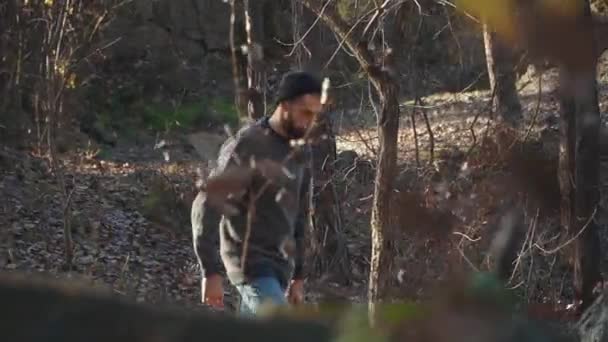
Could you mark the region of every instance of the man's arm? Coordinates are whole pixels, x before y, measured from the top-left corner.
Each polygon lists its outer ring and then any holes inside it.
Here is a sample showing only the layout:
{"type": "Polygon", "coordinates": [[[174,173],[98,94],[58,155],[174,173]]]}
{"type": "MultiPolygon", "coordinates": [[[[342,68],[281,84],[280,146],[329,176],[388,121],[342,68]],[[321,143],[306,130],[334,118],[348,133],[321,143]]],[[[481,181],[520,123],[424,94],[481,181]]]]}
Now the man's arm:
{"type": "Polygon", "coordinates": [[[295,259],[295,269],[293,279],[296,280],[302,280],[306,278],[305,255],[305,250],[307,234],[310,224],[310,212],[312,203],[313,183],[311,175],[311,171],[308,166],[305,170],[305,174],[303,184],[303,188],[300,201],[300,208],[297,221],[296,220],[295,233],[296,252],[295,259]]]}
{"type": "MultiPolygon", "coordinates": [[[[200,265],[203,278],[219,274],[223,271],[223,266],[219,254],[219,226],[222,216],[218,208],[212,205],[212,196],[204,190],[200,190],[193,202],[191,210],[191,220],[193,235],[193,243],[196,256],[200,265]]],[[[232,164],[233,154],[237,141],[233,136],[223,143],[218,154],[217,164],[208,177],[213,177],[223,172],[229,164],[232,164]]]]}
{"type": "Polygon", "coordinates": [[[209,205],[206,194],[200,190],[193,203],[191,213],[191,221],[193,233],[193,238],[194,250],[200,266],[203,278],[207,278],[212,275],[219,274],[223,271],[223,266],[220,259],[219,252],[219,227],[221,216],[217,210],[209,205]]]}
{"type": "Polygon", "coordinates": [[[230,193],[248,188],[249,178],[244,171],[240,171],[239,167],[242,163],[243,159],[249,156],[246,144],[237,137],[231,137],[222,146],[218,154],[217,166],[211,173],[204,190],[199,192],[193,203],[191,215],[194,249],[204,278],[220,274],[224,269],[219,253],[219,225],[226,208],[238,202],[226,198],[230,193]]]}

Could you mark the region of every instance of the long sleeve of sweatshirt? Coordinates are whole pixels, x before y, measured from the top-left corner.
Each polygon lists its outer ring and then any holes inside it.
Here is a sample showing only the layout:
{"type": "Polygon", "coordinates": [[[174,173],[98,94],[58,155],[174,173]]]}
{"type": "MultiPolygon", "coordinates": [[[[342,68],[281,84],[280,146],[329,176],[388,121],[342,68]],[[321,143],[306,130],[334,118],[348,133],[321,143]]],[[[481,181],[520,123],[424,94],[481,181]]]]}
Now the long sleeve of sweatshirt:
{"type": "Polygon", "coordinates": [[[207,204],[205,192],[200,191],[194,201],[191,212],[191,219],[193,235],[194,250],[200,266],[203,277],[207,278],[212,275],[221,273],[224,271],[219,254],[219,226],[221,219],[221,215],[212,207],[207,204]]]}
{"type": "MultiPolygon", "coordinates": [[[[205,278],[215,274],[223,273],[225,270],[219,254],[220,226],[222,215],[217,209],[208,203],[208,199],[204,191],[200,191],[194,201],[191,210],[191,221],[193,237],[194,250],[200,266],[202,273],[205,278]]],[[[221,148],[219,152],[217,167],[211,172],[210,176],[216,175],[238,164],[236,153],[238,145],[238,141],[231,139],[226,142],[221,148]]]]}

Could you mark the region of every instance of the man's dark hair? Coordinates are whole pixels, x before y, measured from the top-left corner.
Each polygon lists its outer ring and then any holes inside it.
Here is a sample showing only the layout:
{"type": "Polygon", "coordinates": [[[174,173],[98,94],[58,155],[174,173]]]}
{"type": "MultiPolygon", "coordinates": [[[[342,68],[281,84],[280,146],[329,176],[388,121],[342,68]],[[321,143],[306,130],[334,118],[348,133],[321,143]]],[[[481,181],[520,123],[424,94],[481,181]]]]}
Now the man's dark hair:
{"type": "Polygon", "coordinates": [[[284,101],[289,101],[306,94],[316,94],[320,95],[322,91],[321,81],[311,73],[303,71],[293,71],[285,74],[282,78],[278,88],[276,103],[280,103],[284,101]]]}

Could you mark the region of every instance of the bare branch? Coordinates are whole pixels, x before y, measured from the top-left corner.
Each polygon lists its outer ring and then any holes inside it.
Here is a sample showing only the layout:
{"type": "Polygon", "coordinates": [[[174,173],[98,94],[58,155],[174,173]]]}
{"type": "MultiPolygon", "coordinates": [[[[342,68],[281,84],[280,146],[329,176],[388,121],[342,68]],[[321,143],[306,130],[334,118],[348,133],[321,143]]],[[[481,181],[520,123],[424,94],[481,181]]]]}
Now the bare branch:
{"type": "MultiPolygon", "coordinates": [[[[355,39],[350,36],[351,28],[335,11],[333,8],[322,5],[321,1],[315,0],[299,0],[310,10],[319,16],[329,27],[333,31],[341,38],[349,49],[353,52],[354,56],[362,67],[367,72],[371,75],[377,73],[372,70],[375,64],[374,59],[367,48],[366,42],[356,42],[355,39]]],[[[379,83],[374,85],[379,88],[379,83]]]]}

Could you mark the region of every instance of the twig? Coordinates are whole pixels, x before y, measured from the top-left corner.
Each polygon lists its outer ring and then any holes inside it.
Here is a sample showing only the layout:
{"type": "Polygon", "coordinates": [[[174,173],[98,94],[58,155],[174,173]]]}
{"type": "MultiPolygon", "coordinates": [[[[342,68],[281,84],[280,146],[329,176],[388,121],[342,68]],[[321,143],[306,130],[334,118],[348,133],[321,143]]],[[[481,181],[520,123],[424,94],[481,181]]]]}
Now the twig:
{"type": "Polygon", "coordinates": [[[458,235],[471,242],[477,242],[481,240],[481,237],[475,238],[477,239],[472,238],[464,233],[455,231],[456,232],[453,232],[454,235],[458,235]]]}
{"type": "Polygon", "coordinates": [[[526,239],[523,244],[515,264],[508,282],[510,283],[513,279],[519,266],[524,255],[531,250],[533,243],[534,236],[536,229],[540,212],[538,208],[534,219],[531,223],[527,233],[526,239]]]}
{"type": "MultiPolygon", "coordinates": [[[[541,100],[542,96],[542,73],[538,79],[538,84],[537,103],[534,115],[531,122],[526,131],[522,139],[522,141],[524,144],[527,140],[533,128],[536,124],[540,111],[541,100]]],[[[517,141],[515,138],[505,150],[505,152],[509,152],[516,145],[517,141]]]]}
{"type": "Polygon", "coordinates": [[[538,244],[534,244],[535,247],[539,249],[542,253],[546,255],[550,255],[556,253],[568,245],[573,242],[585,231],[587,227],[595,217],[597,210],[598,207],[596,206],[592,214],[587,221],[584,226],[580,229],[578,233],[570,239],[561,245],[553,249],[549,250],[544,249],[540,246],[538,244]]]}
{"type": "MultiPolygon", "coordinates": [[[[455,41],[458,48],[458,52],[460,68],[461,76],[464,69],[463,52],[461,44],[454,30],[448,9],[444,7],[444,12],[448,22],[447,26],[448,25],[449,26],[451,35],[454,40],[455,41]]],[[[470,84],[475,84],[479,79],[478,77],[478,79],[474,81],[470,84]]]]}
{"type": "MultiPolygon", "coordinates": [[[[469,149],[466,154],[468,158],[470,155],[477,144],[477,137],[474,130],[474,126],[477,122],[481,113],[486,110],[485,109],[477,112],[475,116],[473,121],[469,127],[473,140],[473,141],[469,149]]],[[[493,105],[496,94],[496,89],[499,87],[495,87],[492,91],[490,99],[488,105],[490,107],[490,111],[493,112],[493,105]]]]}
{"type": "MultiPolygon", "coordinates": [[[[418,93],[418,74],[417,69],[415,63],[417,56],[417,49],[419,44],[420,36],[423,25],[422,7],[416,2],[418,6],[419,13],[419,17],[416,35],[414,41],[413,47],[410,51],[409,58],[409,71],[412,76],[410,80],[410,89],[414,94],[414,107],[417,105],[421,105],[421,99],[418,93]]],[[[416,129],[416,124],[415,119],[416,109],[412,107],[411,118],[411,123],[414,136],[415,150],[415,158],[417,167],[420,168],[419,148],[418,137],[418,133],[416,129]]]]}
{"type": "MultiPolygon", "coordinates": [[[[323,69],[326,69],[333,60],[340,50],[343,49],[343,46],[350,35],[359,24],[368,16],[372,14],[375,10],[372,10],[358,18],[356,22],[351,26],[349,30],[344,37],[340,40],[338,46],[334,51],[328,60],[323,67],[323,69]]],[[[318,18],[321,18],[321,15],[318,15],[318,18]]]]}
{"type": "Polygon", "coordinates": [[[366,26],[363,31],[363,35],[365,35],[368,30],[371,26],[385,10],[386,5],[392,0],[385,0],[384,3],[380,4],[379,0],[375,1],[376,7],[374,15],[370,20],[366,26]]]}
{"type": "Polygon", "coordinates": [[[466,11],[462,10],[454,4],[451,2],[447,0],[439,0],[438,3],[444,5],[448,5],[458,10],[459,10],[466,16],[476,23],[480,24],[481,22],[476,18],[472,15],[466,11]]]}
{"type": "Polygon", "coordinates": [[[466,256],[464,252],[461,248],[457,246],[457,248],[456,248],[462,257],[467,263],[475,272],[479,272],[479,268],[474,265],[470,259],[466,256]]]}
{"type": "MultiPolygon", "coordinates": [[[[361,142],[363,142],[364,145],[374,156],[378,154],[374,146],[371,145],[367,142],[371,139],[366,139],[363,137],[361,132],[358,127],[354,127],[352,128],[359,138],[361,142]]],[[[361,97],[359,109],[359,114],[361,114],[363,105],[363,97],[361,97]]]]}
{"type": "Polygon", "coordinates": [[[487,70],[485,71],[480,72],[474,80],[460,91],[459,94],[463,94],[465,93],[477,83],[481,78],[487,74],[487,70]]]}
{"type": "MultiPolygon", "coordinates": [[[[300,19],[303,14],[303,5],[296,1],[292,1],[292,16],[293,24],[292,22],[293,32],[293,40],[294,42],[292,50],[287,56],[292,56],[297,50],[297,54],[295,57],[297,67],[300,68],[302,67],[302,50],[307,54],[308,58],[312,58],[312,52],[308,48],[304,42],[304,40],[311,31],[312,29],[320,19],[318,16],[315,21],[307,31],[303,37],[300,31],[301,26],[300,19]],[[301,49],[297,49],[299,45],[301,49]]],[[[274,38],[276,42],[277,40],[281,45],[280,39],[274,38]]]]}
{"type": "MultiPolygon", "coordinates": [[[[411,120],[411,124],[414,137],[415,151],[415,155],[416,165],[419,169],[420,165],[419,146],[418,139],[418,135],[416,127],[416,113],[415,108],[412,108],[411,115],[410,113],[411,120]]],[[[416,97],[416,101],[420,100],[418,99],[420,98],[416,97]]]]}
{"type": "MultiPolygon", "coordinates": [[[[307,37],[316,25],[321,19],[322,15],[318,15],[317,17],[311,25],[307,30],[298,40],[291,44],[280,42],[278,39],[277,41],[283,45],[287,45],[285,46],[291,45],[293,46],[292,50],[287,54],[284,56],[288,57],[292,56],[296,50],[299,45],[303,43],[303,42],[307,37]]],[[[322,7],[321,12],[321,14],[323,14],[325,10],[332,2],[332,0],[330,0],[326,2],[326,4],[322,7]]]]}
{"type": "Polygon", "coordinates": [[[538,92],[537,103],[534,115],[532,119],[532,121],[527,130],[523,138],[523,142],[526,142],[531,132],[537,121],[538,115],[539,117],[541,103],[542,93],[542,73],[540,74],[538,78],[538,92]]]}
{"type": "Polygon", "coordinates": [[[116,44],[123,39],[121,38],[123,37],[118,37],[106,44],[101,47],[94,49],[94,51],[81,58],[74,63],[74,66],[78,65],[81,62],[88,59],[95,54],[99,53],[106,49],[107,49],[116,44]]]}
{"type": "MultiPolygon", "coordinates": [[[[429,137],[429,149],[430,155],[429,164],[432,165],[434,161],[435,141],[434,134],[426,111],[423,107],[423,109],[421,109],[429,137]]],[[[420,104],[424,105],[421,98],[419,98],[420,104]]]]}

